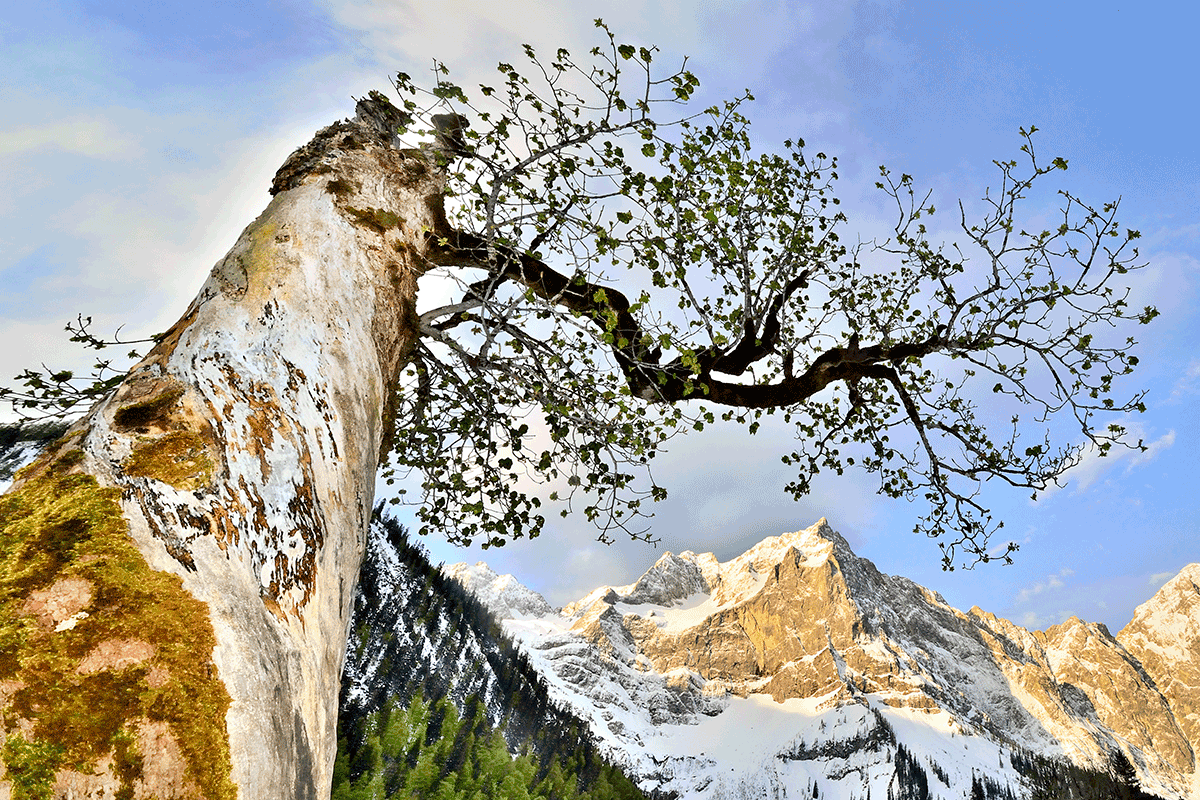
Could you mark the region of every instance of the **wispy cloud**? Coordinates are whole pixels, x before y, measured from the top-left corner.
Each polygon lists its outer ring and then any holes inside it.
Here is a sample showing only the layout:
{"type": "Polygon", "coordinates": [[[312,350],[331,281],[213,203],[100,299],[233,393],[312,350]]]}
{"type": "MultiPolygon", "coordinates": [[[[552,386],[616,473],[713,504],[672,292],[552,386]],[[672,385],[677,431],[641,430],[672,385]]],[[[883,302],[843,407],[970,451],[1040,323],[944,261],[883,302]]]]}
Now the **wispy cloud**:
{"type": "Polygon", "coordinates": [[[1147,583],[1155,589],[1161,588],[1166,582],[1177,574],[1176,572],[1172,571],[1156,573],[1149,576],[1147,583]]]}
{"type": "Polygon", "coordinates": [[[1020,626],[1030,630],[1039,630],[1053,624],[1057,621],[1054,616],[1046,614],[1040,614],[1033,611],[1029,611],[1024,613],[1017,621],[1020,626]]]}
{"type": "Polygon", "coordinates": [[[1176,440],[1176,433],[1173,428],[1155,439],[1150,439],[1150,435],[1138,421],[1127,418],[1121,421],[1127,432],[1120,441],[1132,445],[1142,441],[1145,451],[1117,444],[1104,456],[1097,448],[1091,447],[1084,451],[1080,463],[1066,472],[1066,483],[1061,487],[1051,487],[1038,496],[1043,500],[1057,493],[1067,486],[1073,487],[1072,495],[1086,491],[1119,464],[1124,464],[1124,475],[1156,459],[1160,454],[1173,446],[1176,440]]]}
{"type": "Polygon", "coordinates": [[[1073,569],[1065,568],[1056,573],[1049,575],[1046,579],[1024,588],[1017,595],[1016,602],[1021,605],[1048,591],[1061,588],[1066,585],[1065,580],[1075,574],[1073,569]]]}
{"type": "Polygon", "coordinates": [[[0,130],[0,156],[11,156],[34,150],[57,150],[99,159],[121,159],[134,157],[141,152],[140,142],[124,128],[111,119],[93,116],[77,116],[72,118],[38,126],[21,126],[0,130]]]}
{"type": "Polygon", "coordinates": [[[1175,244],[1195,241],[1200,239],[1200,222],[1193,222],[1185,225],[1170,227],[1162,227],[1144,236],[1146,247],[1160,247],[1168,243],[1175,244]]]}
{"type": "Polygon", "coordinates": [[[1177,380],[1167,400],[1168,403],[1177,403],[1189,396],[1200,394],[1200,359],[1192,359],[1183,373],[1177,380]]]}
{"type": "Polygon", "coordinates": [[[1130,309],[1140,311],[1144,306],[1153,305],[1167,318],[1181,319],[1192,314],[1197,280],[1200,275],[1200,262],[1190,253],[1174,249],[1148,253],[1145,258],[1146,266],[1131,276],[1128,300],[1130,309]]]}

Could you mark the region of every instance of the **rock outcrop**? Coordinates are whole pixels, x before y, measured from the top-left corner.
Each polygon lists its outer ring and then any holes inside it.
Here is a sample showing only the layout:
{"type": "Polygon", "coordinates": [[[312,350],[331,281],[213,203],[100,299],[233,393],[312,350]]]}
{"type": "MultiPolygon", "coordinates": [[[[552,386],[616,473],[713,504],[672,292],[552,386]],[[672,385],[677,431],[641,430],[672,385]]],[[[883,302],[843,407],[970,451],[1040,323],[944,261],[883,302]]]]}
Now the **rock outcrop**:
{"type": "MultiPolygon", "coordinates": [[[[734,709],[768,700],[795,713],[796,736],[813,720],[850,707],[866,707],[879,717],[857,716],[853,736],[880,739],[882,726],[921,723],[994,749],[974,769],[1003,785],[1026,780],[1013,772],[1012,753],[1033,753],[1104,772],[1118,751],[1131,761],[1145,786],[1169,796],[1190,796],[1196,764],[1200,624],[1197,620],[1199,567],[1191,567],[1166,586],[1115,639],[1104,626],[1073,619],[1036,633],[976,608],[965,613],[949,606],[941,596],[902,577],[887,576],[853,553],[844,539],[823,520],[806,530],[769,538],[735,559],[720,563],[712,554],[666,554],[637,581],[625,587],[600,587],[559,613],[510,621],[507,630],[522,640],[560,698],[592,722],[594,733],[646,780],[642,788],[678,791],[703,784],[700,773],[729,773],[719,758],[680,762],[661,755],[672,726],[717,726],[739,718],[734,709]]],[[[812,737],[800,743],[762,742],[763,757],[778,756],[769,768],[760,763],[742,777],[748,782],[781,780],[780,758],[796,770],[797,754],[815,752],[812,737]]],[[[839,738],[821,729],[821,752],[840,752],[839,738]]],[[[484,603],[493,589],[473,583],[484,603]]],[[[931,764],[958,756],[928,753],[931,764]]],[[[830,773],[850,769],[843,758],[830,773]]],[[[731,729],[720,735],[745,736],[731,729]]]]}
{"type": "Polygon", "coordinates": [[[1137,608],[1133,619],[1117,634],[1117,639],[1139,662],[1169,704],[1176,722],[1190,743],[1193,751],[1200,759],[1200,564],[1191,564],[1164,585],[1152,599],[1137,608]]]}

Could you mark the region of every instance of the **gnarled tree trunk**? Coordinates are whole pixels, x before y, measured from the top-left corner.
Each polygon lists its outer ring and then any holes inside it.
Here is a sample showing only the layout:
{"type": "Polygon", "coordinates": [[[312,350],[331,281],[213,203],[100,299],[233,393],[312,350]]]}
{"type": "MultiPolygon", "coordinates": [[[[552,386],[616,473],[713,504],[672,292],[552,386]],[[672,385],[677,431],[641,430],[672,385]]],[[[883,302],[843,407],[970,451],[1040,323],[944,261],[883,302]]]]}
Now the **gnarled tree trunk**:
{"type": "Polygon", "coordinates": [[[293,154],[276,177],[271,203],[215,268],[187,312],[114,393],[22,475],[0,503],[0,690],[5,736],[3,785],[60,796],[239,797],[245,800],[326,798],[336,747],[337,698],[352,597],[371,508],[390,387],[414,346],[416,281],[422,271],[426,232],[443,226],[441,173],[433,150],[399,150],[394,137],[399,111],[367,102],[354,122],[335,123],[293,154]]]}

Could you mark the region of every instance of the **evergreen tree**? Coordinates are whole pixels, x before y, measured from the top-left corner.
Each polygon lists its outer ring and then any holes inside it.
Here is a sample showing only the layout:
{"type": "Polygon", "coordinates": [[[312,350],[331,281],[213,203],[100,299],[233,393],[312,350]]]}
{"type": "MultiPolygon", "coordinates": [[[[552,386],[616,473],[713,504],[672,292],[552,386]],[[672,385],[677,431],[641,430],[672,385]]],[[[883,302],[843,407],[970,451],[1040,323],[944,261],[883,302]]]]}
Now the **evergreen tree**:
{"type": "Polygon", "coordinates": [[[1136,771],[1126,754],[1118,748],[1110,756],[1109,772],[1117,786],[1119,800],[1132,800],[1141,796],[1140,783],[1136,771]]]}
{"type": "Polygon", "coordinates": [[[896,789],[894,793],[889,791],[889,800],[930,800],[931,796],[928,784],[928,777],[924,768],[913,754],[902,745],[897,745],[895,757],[895,781],[896,789]]]}
{"type": "Polygon", "coordinates": [[[547,684],[528,659],[501,632],[499,624],[475,597],[428,563],[426,554],[397,522],[377,513],[383,536],[372,537],[355,602],[353,636],[347,655],[349,662],[380,671],[369,686],[345,686],[339,727],[341,742],[335,785],[338,800],[363,800],[367,797],[456,796],[496,797],[505,778],[514,773],[530,797],[560,799],[606,797],[634,800],[643,796],[619,770],[604,763],[586,727],[567,710],[549,701],[547,684]],[[379,569],[381,540],[395,550],[403,575],[379,569]],[[468,652],[480,652],[482,660],[467,673],[457,673],[468,652]],[[399,631],[398,637],[389,641],[371,637],[370,630],[399,631]],[[414,629],[433,631],[426,640],[403,633],[414,629]],[[412,590],[393,591],[398,579],[412,590]],[[486,674],[498,676],[493,684],[479,677],[486,674]]]}

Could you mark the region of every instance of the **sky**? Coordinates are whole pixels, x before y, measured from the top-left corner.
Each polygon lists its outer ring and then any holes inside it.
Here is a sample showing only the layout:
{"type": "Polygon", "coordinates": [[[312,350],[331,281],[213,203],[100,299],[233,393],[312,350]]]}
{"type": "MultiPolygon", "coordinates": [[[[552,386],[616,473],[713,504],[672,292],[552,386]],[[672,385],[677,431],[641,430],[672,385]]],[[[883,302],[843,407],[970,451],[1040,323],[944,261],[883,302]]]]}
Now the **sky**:
{"type": "MultiPolygon", "coordinates": [[[[1200,7],[1185,3],[1059,2],[703,2],[629,0],[604,18],[620,40],[658,47],[661,64],[686,62],[702,83],[698,107],[751,90],[757,99],[745,110],[763,149],[795,136],[841,159],[839,191],[853,231],[882,231],[887,215],[873,184],[880,163],[910,174],[944,207],[979,198],[995,174],[992,160],[1017,156],[1019,127],[1037,125],[1039,152],[1069,159],[1064,187],[1097,203],[1120,198],[1122,223],[1141,232],[1142,270],[1131,277],[1134,302],[1157,305],[1162,315],[1139,333],[1141,366],[1126,391],[1147,390],[1147,412],[1125,423],[1150,449],[1085,461],[1061,488],[1031,503],[1027,492],[988,487],[985,497],[1020,547],[1015,565],[942,572],[936,544],[910,532],[921,508],[880,497],[868,475],[823,480],[798,504],[784,494],[788,431],[717,429],[675,441],[655,469],[671,496],[658,506],[651,533],[659,543],[599,544],[585,521],[552,519],[542,537],[485,552],[426,542],[438,561],[486,560],[562,605],[600,584],[629,583],[666,551],[712,552],[729,559],[765,537],[806,527],[822,516],[885,573],[906,575],[964,610],[975,605],[1036,629],[1076,616],[1119,630],[1168,578],[1200,557],[1200,424],[1200,356],[1192,344],[1200,338],[1200,165],[1195,154],[1198,110],[1194,42],[1200,7]]],[[[353,102],[398,70],[425,77],[436,58],[465,86],[493,80],[496,61],[518,61],[522,43],[583,53],[599,42],[588,3],[468,0],[415,3],[398,0],[78,1],[17,4],[0,18],[0,176],[0,372],[0,384],[30,365],[79,368],[90,362],[67,342],[62,327],[80,313],[93,316],[96,332],[142,335],[164,330],[181,314],[211,268],[266,203],[274,169],[321,126],[353,114],[353,102]]]]}

